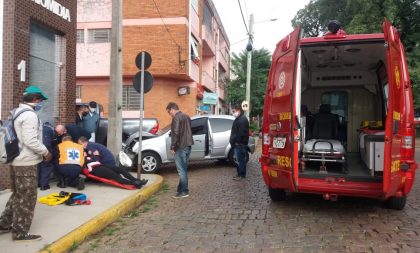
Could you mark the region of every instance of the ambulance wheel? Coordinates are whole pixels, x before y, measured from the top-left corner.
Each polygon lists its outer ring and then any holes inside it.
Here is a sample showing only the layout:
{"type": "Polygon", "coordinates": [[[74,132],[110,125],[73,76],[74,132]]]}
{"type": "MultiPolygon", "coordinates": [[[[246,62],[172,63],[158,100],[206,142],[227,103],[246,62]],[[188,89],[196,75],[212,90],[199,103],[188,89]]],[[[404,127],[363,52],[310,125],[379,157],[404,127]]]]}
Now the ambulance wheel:
{"type": "Polygon", "coordinates": [[[406,196],[398,197],[392,196],[394,197],[389,197],[386,202],[386,206],[391,209],[398,210],[403,210],[406,204],[406,196]]]}
{"type": "Polygon", "coordinates": [[[284,189],[276,189],[269,187],[269,195],[272,201],[282,201],[286,200],[286,193],[284,189]]]}
{"type": "MultiPolygon", "coordinates": [[[[231,149],[228,156],[228,159],[232,166],[236,167],[238,163],[237,162],[236,156],[233,149],[231,149]]],[[[246,162],[250,161],[249,160],[249,154],[247,151],[246,156],[246,162]]]]}

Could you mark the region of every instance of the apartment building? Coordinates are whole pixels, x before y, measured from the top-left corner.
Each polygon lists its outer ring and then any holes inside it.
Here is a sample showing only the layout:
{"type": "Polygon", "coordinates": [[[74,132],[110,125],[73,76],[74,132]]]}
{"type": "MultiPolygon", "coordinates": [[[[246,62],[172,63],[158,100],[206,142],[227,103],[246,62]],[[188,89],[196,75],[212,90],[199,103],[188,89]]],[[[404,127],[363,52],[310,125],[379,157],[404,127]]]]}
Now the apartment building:
{"type": "MultiPolygon", "coordinates": [[[[140,51],[147,51],[152,57],[152,64],[148,71],[152,73],[154,79],[153,88],[145,94],[144,105],[144,116],[157,118],[162,126],[169,124],[171,120],[165,109],[166,104],[170,101],[178,103],[182,110],[190,115],[201,113],[223,113],[228,109],[225,102],[224,85],[225,78],[229,73],[229,42],[217,12],[211,0],[123,0],[123,112],[123,117],[139,117],[140,96],[132,86],[132,80],[138,70],[135,64],[135,58],[140,51]]],[[[111,0],[78,0],[77,27],[77,99],[82,102],[94,100],[104,105],[106,117],[108,108],[109,95],[110,45],[112,6],[111,0]]]]}
{"type": "MultiPolygon", "coordinates": [[[[29,85],[39,86],[49,98],[39,113],[39,118],[44,122],[49,122],[53,124],[74,122],[75,115],[74,111],[75,105],[75,83],[76,65],[75,60],[76,14],[77,10],[76,1],[54,0],[0,0],[0,111],[1,119],[8,118],[10,110],[18,106],[21,101],[24,90],[29,85]]],[[[7,188],[9,184],[8,167],[0,165],[0,189],[7,188]]]]}

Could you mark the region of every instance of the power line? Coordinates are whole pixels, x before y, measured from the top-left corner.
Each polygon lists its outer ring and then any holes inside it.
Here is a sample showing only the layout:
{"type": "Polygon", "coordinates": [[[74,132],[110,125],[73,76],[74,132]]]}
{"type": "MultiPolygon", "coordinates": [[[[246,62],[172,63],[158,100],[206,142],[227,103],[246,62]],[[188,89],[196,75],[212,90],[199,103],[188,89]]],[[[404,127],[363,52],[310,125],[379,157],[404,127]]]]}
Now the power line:
{"type": "Polygon", "coordinates": [[[156,0],[152,0],[159,15],[166,30],[170,36],[171,39],[179,48],[180,46],[175,40],[169,30],[169,29],[164,21],[159,9],[155,1],[156,0]]]}
{"type": "Polygon", "coordinates": [[[242,18],[243,21],[248,35],[249,35],[248,27],[247,27],[246,23],[242,9],[242,7],[240,1],[241,0],[238,0],[238,2],[242,18]]]}

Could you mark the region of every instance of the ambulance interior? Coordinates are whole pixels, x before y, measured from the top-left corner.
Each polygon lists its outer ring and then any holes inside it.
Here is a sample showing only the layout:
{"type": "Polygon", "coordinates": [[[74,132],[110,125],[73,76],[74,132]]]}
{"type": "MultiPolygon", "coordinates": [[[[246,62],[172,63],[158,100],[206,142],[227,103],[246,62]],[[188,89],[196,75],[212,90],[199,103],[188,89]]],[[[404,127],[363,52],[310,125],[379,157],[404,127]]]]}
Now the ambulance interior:
{"type": "Polygon", "coordinates": [[[384,150],[384,126],[387,110],[388,84],[386,70],[386,52],[383,40],[365,42],[354,42],[343,44],[343,42],[301,45],[299,57],[299,68],[300,78],[297,82],[296,97],[297,108],[301,108],[299,117],[301,140],[299,144],[299,177],[320,178],[333,175],[344,176],[349,180],[382,181],[384,150]]]}

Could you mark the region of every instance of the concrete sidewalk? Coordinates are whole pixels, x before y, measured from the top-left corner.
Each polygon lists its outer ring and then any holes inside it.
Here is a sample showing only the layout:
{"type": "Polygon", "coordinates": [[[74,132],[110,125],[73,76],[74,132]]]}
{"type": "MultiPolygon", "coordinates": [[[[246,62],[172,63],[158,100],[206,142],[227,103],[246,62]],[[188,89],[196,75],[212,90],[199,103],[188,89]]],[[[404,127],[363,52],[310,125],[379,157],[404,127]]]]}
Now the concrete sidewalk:
{"type": "MultiPolygon", "coordinates": [[[[45,191],[38,191],[38,198],[53,193],[57,193],[63,190],[77,192],[84,192],[91,201],[91,205],[69,206],[63,204],[55,206],[50,206],[37,202],[34,219],[31,226],[30,233],[42,235],[43,240],[35,242],[16,242],[12,241],[10,233],[0,235],[1,252],[16,253],[47,252],[66,252],[75,242],[79,243],[88,236],[101,230],[114,221],[145,201],[161,188],[164,179],[161,176],[152,174],[148,175],[146,174],[141,177],[149,180],[147,185],[138,190],[127,190],[104,184],[92,182],[87,182],[85,190],[78,191],[70,187],[63,189],[55,187],[56,183],[50,184],[52,189],[45,191]]],[[[11,194],[10,190],[0,191],[0,210],[3,211],[8,199],[11,194]]]]}

